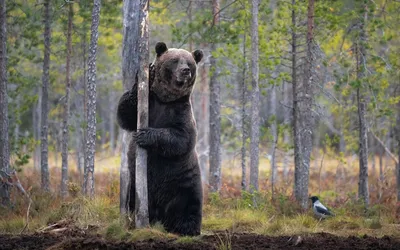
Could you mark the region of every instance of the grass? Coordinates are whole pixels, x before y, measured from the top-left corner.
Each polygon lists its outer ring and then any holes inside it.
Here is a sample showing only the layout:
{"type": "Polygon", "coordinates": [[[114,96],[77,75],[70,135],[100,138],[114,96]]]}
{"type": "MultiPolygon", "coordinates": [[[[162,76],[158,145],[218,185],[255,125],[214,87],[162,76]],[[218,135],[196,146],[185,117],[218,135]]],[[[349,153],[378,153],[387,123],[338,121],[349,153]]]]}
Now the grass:
{"type": "MultiPolygon", "coordinates": [[[[326,232],[342,236],[367,234],[380,237],[386,235],[400,237],[400,225],[395,213],[397,207],[391,196],[394,196],[395,184],[391,175],[387,175],[387,184],[383,190],[383,195],[378,201],[378,189],[374,188],[377,180],[371,175],[371,205],[366,212],[362,204],[357,203],[355,194],[357,174],[356,168],[350,168],[344,169],[342,180],[337,180],[335,174],[337,163],[333,160],[325,159],[326,167],[324,166],[325,174],[319,187],[319,177],[316,173],[316,169],[310,169],[310,193],[319,195],[324,204],[331,207],[336,216],[322,221],[315,219],[310,209],[303,213],[291,195],[292,179],[284,181],[282,171],[279,172],[279,182],[275,189],[274,200],[269,189],[269,164],[265,159],[261,159],[260,168],[260,193],[252,194],[240,192],[240,168],[223,168],[223,185],[219,195],[205,193],[203,212],[202,234],[212,234],[217,231],[225,235],[221,239],[217,249],[231,249],[230,236],[234,233],[240,232],[270,235],[293,235],[326,232]]],[[[22,184],[30,194],[34,202],[30,210],[29,223],[25,233],[32,233],[43,227],[65,220],[72,221],[78,228],[92,228],[91,233],[99,233],[108,239],[132,241],[151,239],[168,239],[184,244],[200,241],[201,237],[180,237],[167,233],[161,225],[157,224],[149,228],[137,230],[130,229],[121,218],[119,212],[119,175],[116,167],[120,156],[105,156],[97,160],[95,191],[98,195],[93,199],[88,199],[80,195],[80,177],[73,167],[70,170],[69,197],[64,201],[56,194],[59,187],[60,168],[50,168],[51,181],[53,193],[49,194],[41,192],[38,186],[39,175],[28,165],[19,176],[22,184]]],[[[11,211],[0,207],[0,233],[19,234],[26,225],[26,210],[27,206],[20,194],[13,190],[12,195],[14,207],[11,211]]],[[[228,161],[224,164],[235,166],[239,162],[233,163],[228,161]]]]}

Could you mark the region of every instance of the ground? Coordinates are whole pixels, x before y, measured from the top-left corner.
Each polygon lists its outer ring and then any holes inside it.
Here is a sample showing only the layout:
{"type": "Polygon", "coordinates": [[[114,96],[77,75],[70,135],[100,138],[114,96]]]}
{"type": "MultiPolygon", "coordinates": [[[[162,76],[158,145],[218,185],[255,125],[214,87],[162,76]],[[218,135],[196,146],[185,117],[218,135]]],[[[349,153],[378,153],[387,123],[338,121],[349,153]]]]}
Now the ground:
{"type": "Polygon", "coordinates": [[[325,158],[324,169],[312,168],[310,174],[310,194],[317,194],[326,206],[332,209],[336,216],[322,221],[315,219],[310,206],[305,212],[297,205],[290,189],[293,185],[292,173],[287,181],[279,170],[279,182],[273,196],[270,190],[268,166],[264,161],[260,167],[260,192],[253,194],[241,191],[240,180],[240,167],[223,168],[223,184],[219,195],[209,194],[206,186],[203,210],[202,237],[180,237],[167,233],[159,224],[148,229],[134,230],[126,225],[127,220],[121,220],[119,208],[119,178],[118,169],[120,157],[100,157],[97,163],[96,182],[96,196],[93,200],[80,195],[81,175],[76,171],[70,171],[69,196],[65,201],[58,196],[61,171],[58,167],[50,168],[52,179],[52,193],[43,193],[39,185],[40,175],[30,167],[25,167],[18,177],[34,202],[31,207],[17,189],[12,190],[12,209],[0,208],[0,249],[214,249],[218,250],[241,249],[317,249],[321,250],[340,249],[400,249],[400,203],[396,202],[396,185],[394,173],[394,165],[388,162],[386,181],[381,185],[378,181],[379,175],[371,173],[370,177],[371,204],[367,210],[356,199],[358,168],[350,164],[343,172],[337,171],[338,162],[325,158]]]}
{"type": "Polygon", "coordinates": [[[231,235],[224,233],[202,236],[184,243],[174,239],[161,239],[155,240],[151,239],[142,241],[130,242],[106,240],[99,235],[88,235],[83,232],[80,234],[69,235],[62,234],[42,233],[38,233],[30,235],[0,235],[0,249],[8,249],[12,250],[17,249],[188,249],[186,250],[195,249],[325,249],[323,250],[335,249],[400,249],[400,240],[387,237],[378,238],[367,236],[357,237],[353,236],[347,237],[340,237],[325,233],[312,234],[301,236],[286,236],[272,237],[253,234],[246,234],[236,233],[231,235]]]}

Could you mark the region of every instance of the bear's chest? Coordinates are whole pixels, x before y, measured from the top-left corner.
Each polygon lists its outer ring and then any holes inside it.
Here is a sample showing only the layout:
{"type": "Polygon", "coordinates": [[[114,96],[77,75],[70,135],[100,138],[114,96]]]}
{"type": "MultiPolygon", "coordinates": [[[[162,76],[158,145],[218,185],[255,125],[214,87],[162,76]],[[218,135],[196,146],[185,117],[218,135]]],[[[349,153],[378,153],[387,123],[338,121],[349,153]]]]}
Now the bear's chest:
{"type": "Polygon", "coordinates": [[[149,104],[149,127],[158,128],[162,128],[175,127],[181,124],[187,125],[187,122],[182,121],[187,121],[188,117],[190,120],[192,117],[191,112],[190,103],[186,102],[172,103],[163,103],[158,100],[155,96],[150,95],[149,104]]]}

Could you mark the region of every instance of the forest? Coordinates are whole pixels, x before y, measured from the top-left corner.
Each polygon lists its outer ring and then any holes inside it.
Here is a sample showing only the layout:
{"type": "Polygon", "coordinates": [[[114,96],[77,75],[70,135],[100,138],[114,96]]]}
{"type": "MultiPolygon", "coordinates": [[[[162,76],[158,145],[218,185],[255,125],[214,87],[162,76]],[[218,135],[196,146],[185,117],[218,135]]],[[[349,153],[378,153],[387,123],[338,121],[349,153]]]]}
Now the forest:
{"type": "MultiPolygon", "coordinates": [[[[310,249],[322,247],[326,249],[400,249],[400,0],[86,0],[0,0],[0,249],[310,249]],[[128,166],[128,149],[135,132],[126,131],[118,125],[117,110],[121,96],[137,82],[149,82],[149,65],[160,56],[155,46],[162,41],[170,48],[184,49],[190,52],[201,50],[204,56],[197,64],[197,75],[190,99],[197,134],[195,147],[201,176],[202,196],[201,235],[183,236],[169,232],[161,223],[141,226],[137,211],[128,208],[130,187],[134,181],[128,166]],[[313,195],[330,210],[331,216],[319,219],[313,195]]],[[[146,176],[146,151],[138,147],[136,154],[136,167],[140,161],[145,168],[136,168],[136,176],[146,176]]],[[[140,110],[147,96],[140,87],[138,98],[140,110]]],[[[146,193],[136,194],[140,204],[147,204],[146,193]]]]}

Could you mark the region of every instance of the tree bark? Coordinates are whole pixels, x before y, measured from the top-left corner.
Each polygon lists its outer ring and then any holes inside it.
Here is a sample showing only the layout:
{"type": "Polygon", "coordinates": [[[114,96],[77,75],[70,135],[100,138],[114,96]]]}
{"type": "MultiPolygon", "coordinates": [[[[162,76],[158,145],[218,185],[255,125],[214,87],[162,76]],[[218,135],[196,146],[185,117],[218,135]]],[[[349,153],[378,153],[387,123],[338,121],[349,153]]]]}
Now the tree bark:
{"type": "Polygon", "coordinates": [[[41,186],[44,191],[49,192],[50,190],[50,183],[48,163],[48,99],[48,92],[50,77],[49,73],[50,63],[50,55],[51,51],[50,44],[51,35],[50,8],[50,0],[46,0],[44,3],[44,26],[45,24],[44,33],[44,56],[43,65],[42,88],[41,111],[41,186]]]}
{"type": "Polygon", "coordinates": [[[242,191],[246,191],[247,189],[246,166],[246,145],[247,135],[245,122],[246,116],[246,94],[247,90],[246,77],[246,71],[247,67],[246,62],[247,58],[246,53],[246,34],[244,34],[243,39],[243,66],[242,64],[243,69],[242,73],[241,104],[241,123],[242,135],[241,156],[241,164],[242,176],[241,185],[242,191]]]}
{"type": "MultiPolygon", "coordinates": [[[[139,63],[138,86],[138,103],[137,128],[139,129],[148,127],[148,116],[149,78],[149,12],[148,14],[149,6],[149,0],[140,0],[140,13],[139,18],[140,26],[139,49],[139,63]]],[[[135,185],[136,189],[135,206],[135,224],[136,228],[143,228],[149,226],[148,201],[147,172],[147,151],[141,147],[137,147],[136,152],[135,185]]]]}
{"type": "Polygon", "coordinates": [[[94,196],[94,163],[95,159],[96,137],[96,69],[96,62],[98,42],[98,30],[100,15],[101,4],[101,0],[94,0],[94,3],[92,13],[91,36],[90,40],[88,60],[87,87],[87,108],[86,115],[87,119],[86,138],[85,159],[84,180],[84,184],[83,191],[86,196],[89,187],[89,193],[90,197],[93,198],[94,196]]]}
{"type": "MultiPolygon", "coordinates": [[[[285,183],[288,179],[289,173],[289,155],[288,157],[289,152],[285,152],[283,158],[283,176],[285,183]]],[[[283,99],[285,105],[289,104],[290,100],[289,87],[287,82],[286,81],[283,85],[283,92],[284,90],[283,97],[284,101],[283,99]]],[[[286,148],[290,148],[288,146],[290,143],[290,133],[288,130],[284,130],[283,138],[283,142],[286,148]]],[[[285,108],[284,109],[284,124],[288,126],[291,122],[290,121],[290,115],[291,113],[289,109],[285,108]]]]}
{"type": "Polygon", "coordinates": [[[277,121],[277,117],[276,94],[276,90],[275,86],[271,86],[271,95],[270,99],[271,111],[272,122],[271,127],[272,138],[273,140],[271,146],[271,185],[272,199],[274,199],[274,188],[276,184],[277,180],[277,176],[276,155],[276,149],[278,140],[277,121]]]}
{"type": "MultiPolygon", "coordinates": [[[[366,117],[366,108],[367,102],[366,97],[363,92],[365,91],[359,86],[357,90],[358,117],[359,121],[359,173],[358,194],[359,198],[363,201],[365,206],[369,206],[369,198],[368,175],[368,131],[366,117]]],[[[365,3],[362,8],[363,8],[363,14],[360,20],[359,39],[357,43],[357,80],[361,82],[364,80],[365,75],[366,51],[365,45],[367,41],[365,27],[367,20],[368,8],[365,3]]]]}
{"type": "Polygon", "coordinates": [[[61,185],[61,195],[64,199],[66,197],[68,192],[67,188],[68,176],[68,153],[69,131],[69,127],[70,105],[70,99],[71,77],[70,67],[71,62],[72,46],[72,27],[73,11],[73,7],[72,3],[69,3],[68,21],[67,36],[67,41],[66,48],[67,46],[66,69],[66,91],[64,107],[64,112],[63,127],[62,134],[63,132],[62,143],[62,162],[61,185]]]}
{"type": "Polygon", "coordinates": [[[203,62],[199,65],[200,79],[199,84],[200,82],[200,119],[196,119],[199,136],[198,144],[199,160],[202,178],[202,182],[205,184],[209,184],[208,175],[207,173],[209,160],[209,135],[208,130],[209,126],[209,109],[206,107],[209,107],[208,78],[206,60],[203,59],[203,62]]]}
{"type": "MultiPolygon", "coordinates": [[[[209,177],[210,191],[213,192],[219,192],[221,185],[221,120],[220,107],[221,109],[220,92],[220,84],[218,81],[219,74],[219,70],[215,60],[217,59],[212,56],[211,55],[210,62],[210,66],[212,73],[210,80],[209,86],[210,90],[210,99],[209,104],[210,112],[210,116],[209,120],[210,124],[210,138],[209,142],[210,146],[209,151],[209,157],[210,173],[209,177]]],[[[220,4],[219,0],[213,0],[213,26],[217,26],[219,22],[219,18],[220,4]]],[[[216,51],[216,44],[212,42],[211,47],[211,51],[216,51]]]]}
{"type": "MultiPolygon", "coordinates": [[[[308,0],[307,30],[306,41],[307,47],[307,51],[302,84],[298,85],[296,74],[296,62],[297,44],[295,32],[292,32],[292,52],[293,56],[292,69],[293,95],[294,141],[295,161],[294,192],[296,199],[305,210],[308,206],[308,192],[309,178],[310,158],[312,150],[312,133],[314,126],[312,111],[313,99],[313,76],[312,72],[313,68],[313,57],[312,53],[313,47],[314,8],[314,0],[308,0]]],[[[292,25],[296,27],[296,18],[295,7],[296,1],[292,0],[293,7],[292,14],[292,25]]]]}
{"type": "Polygon", "coordinates": [[[397,202],[400,202],[400,102],[398,102],[397,107],[398,112],[397,113],[396,132],[396,137],[398,145],[397,149],[398,151],[398,159],[396,171],[396,175],[397,191],[397,202]]]}
{"type": "MultiPolygon", "coordinates": [[[[2,174],[9,174],[9,163],[10,157],[9,144],[8,131],[9,127],[8,110],[7,80],[7,33],[6,4],[6,0],[0,0],[0,177],[6,177],[2,174]]],[[[0,194],[1,204],[6,205],[10,203],[9,186],[5,183],[0,181],[0,194]]]]}
{"type": "Polygon", "coordinates": [[[111,154],[114,155],[115,153],[115,118],[116,120],[115,112],[114,112],[116,109],[116,100],[115,91],[111,90],[109,94],[109,104],[111,108],[111,109],[109,112],[109,129],[110,137],[109,141],[110,149],[111,154]]]}
{"type": "MultiPolygon", "coordinates": [[[[123,7],[123,37],[122,60],[122,70],[124,93],[132,88],[134,83],[139,72],[139,27],[140,26],[139,19],[139,14],[140,2],[137,0],[125,0],[123,7]]],[[[130,186],[134,184],[135,179],[130,174],[128,166],[128,157],[127,157],[129,146],[132,136],[130,132],[124,130],[120,130],[122,134],[121,147],[120,183],[120,211],[122,215],[131,213],[135,211],[129,211],[129,200],[136,198],[130,196],[130,186]]]]}
{"type": "Polygon", "coordinates": [[[251,123],[250,146],[250,188],[249,186],[251,192],[258,191],[258,183],[259,161],[259,154],[260,120],[259,107],[260,103],[259,80],[259,53],[258,24],[259,0],[252,0],[252,5],[251,38],[251,46],[252,54],[251,52],[252,74],[252,81],[251,104],[251,123]]]}

